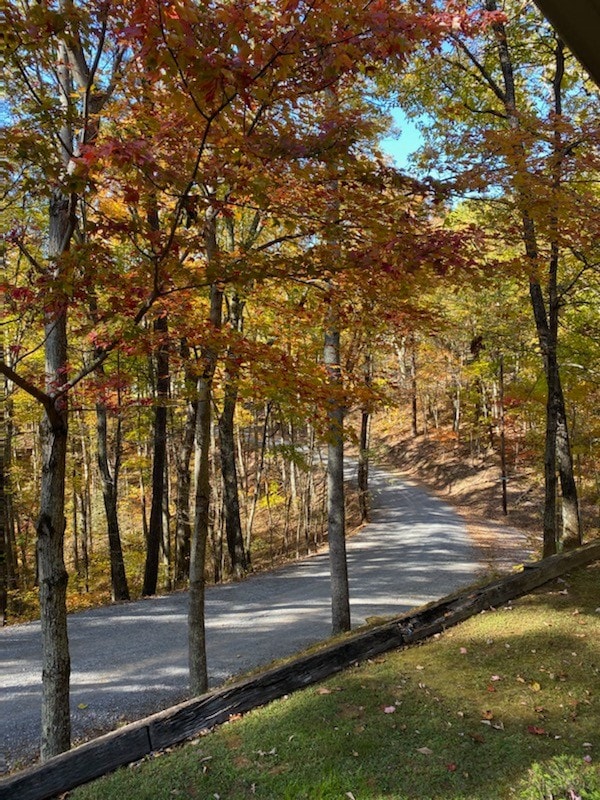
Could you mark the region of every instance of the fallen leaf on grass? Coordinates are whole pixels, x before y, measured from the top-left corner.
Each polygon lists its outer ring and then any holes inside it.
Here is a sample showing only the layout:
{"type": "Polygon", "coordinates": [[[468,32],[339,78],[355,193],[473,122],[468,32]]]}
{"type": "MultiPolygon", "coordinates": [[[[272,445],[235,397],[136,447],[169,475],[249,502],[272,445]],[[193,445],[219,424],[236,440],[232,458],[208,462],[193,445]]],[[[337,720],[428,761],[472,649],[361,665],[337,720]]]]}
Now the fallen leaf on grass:
{"type": "Polygon", "coordinates": [[[500,681],[502,680],[501,676],[497,675],[492,675],[491,677],[491,681],[495,682],[500,681]]]}
{"type": "Polygon", "coordinates": [[[433,752],[430,748],[426,747],[420,747],[422,748],[417,748],[417,752],[418,752],[424,755],[431,755],[434,753],[433,752]]]}
{"type": "Polygon", "coordinates": [[[88,704],[86,703],[79,703],[77,707],[79,709],[83,710],[88,708],[88,704]]]}
{"type": "Polygon", "coordinates": [[[541,690],[541,686],[537,681],[533,681],[530,685],[531,690],[535,692],[539,692],[541,690]]]}
{"type": "Polygon", "coordinates": [[[446,764],[446,769],[450,772],[454,772],[457,770],[457,766],[455,763],[451,762],[451,763],[446,764]]]}
{"type": "Polygon", "coordinates": [[[535,725],[531,725],[527,727],[527,731],[532,734],[537,735],[546,735],[546,733],[545,729],[535,725]]]}
{"type": "Polygon", "coordinates": [[[460,654],[467,654],[467,648],[463,647],[461,647],[460,650],[460,654]]]}
{"type": "Polygon", "coordinates": [[[395,713],[396,709],[396,707],[392,705],[391,705],[383,708],[383,712],[387,714],[395,713]]]}
{"type": "Polygon", "coordinates": [[[492,693],[495,692],[496,692],[496,688],[492,685],[491,684],[487,686],[487,691],[492,693]]]}
{"type": "Polygon", "coordinates": [[[332,693],[333,692],[329,689],[325,687],[319,687],[317,690],[317,694],[322,695],[328,695],[332,693]]]}
{"type": "Polygon", "coordinates": [[[355,797],[352,792],[346,792],[346,797],[350,799],[348,800],[356,800],[355,797]]]}
{"type": "Polygon", "coordinates": [[[486,710],[482,712],[482,719],[487,721],[488,720],[492,720],[494,716],[492,711],[490,710],[486,710]]]}

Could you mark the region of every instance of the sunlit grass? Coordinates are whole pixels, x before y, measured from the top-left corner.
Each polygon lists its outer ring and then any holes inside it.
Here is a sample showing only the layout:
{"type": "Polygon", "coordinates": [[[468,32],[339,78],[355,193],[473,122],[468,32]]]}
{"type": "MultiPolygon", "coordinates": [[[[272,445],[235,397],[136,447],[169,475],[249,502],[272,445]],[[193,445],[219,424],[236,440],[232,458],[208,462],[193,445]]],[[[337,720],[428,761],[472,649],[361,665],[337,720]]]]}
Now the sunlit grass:
{"type": "Polygon", "coordinates": [[[72,794],[76,800],[199,798],[262,798],[266,800],[344,800],[490,800],[516,798],[527,800],[600,800],[600,612],[600,568],[581,570],[565,584],[557,584],[504,608],[482,614],[422,646],[382,657],[246,715],[175,751],[122,770],[72,794]]]}

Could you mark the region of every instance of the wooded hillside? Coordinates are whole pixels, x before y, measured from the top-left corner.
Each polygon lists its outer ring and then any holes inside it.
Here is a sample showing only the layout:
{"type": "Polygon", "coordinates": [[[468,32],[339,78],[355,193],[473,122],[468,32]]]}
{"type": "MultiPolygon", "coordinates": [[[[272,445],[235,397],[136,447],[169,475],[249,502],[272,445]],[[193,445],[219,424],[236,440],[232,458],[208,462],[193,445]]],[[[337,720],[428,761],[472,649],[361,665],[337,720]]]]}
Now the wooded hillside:
{"type": "Polygon", "coordinates": [[[247,571],[309,552],[330,539],[334,632],[350,627],[345,552],[344,447],[351,443],[360,461],[356,515],[368,516],[369,423],[375,410],[404,408],[414,435],[437,432],[496,458],[500,487],[525,470],[543,490],[543,556],[577,546],[597,522],[599,484],[598,90],[532,4],[482,2],[258,2],[42,2],[11,2],[4,4],[7,90],[2,117],[2,248],[3,332],[0,341],[0,613],[3,623],[41,614],[45,646],[44,758],[69,748],[67,609],[190,586],[191,690],[206,690],[202,597],[206,580],[240,579],[247,571]],[[410,170],[401,172],[378,144],[389,126],[388,109],[400,106],[423,130],[425,144],[410,170]]]}

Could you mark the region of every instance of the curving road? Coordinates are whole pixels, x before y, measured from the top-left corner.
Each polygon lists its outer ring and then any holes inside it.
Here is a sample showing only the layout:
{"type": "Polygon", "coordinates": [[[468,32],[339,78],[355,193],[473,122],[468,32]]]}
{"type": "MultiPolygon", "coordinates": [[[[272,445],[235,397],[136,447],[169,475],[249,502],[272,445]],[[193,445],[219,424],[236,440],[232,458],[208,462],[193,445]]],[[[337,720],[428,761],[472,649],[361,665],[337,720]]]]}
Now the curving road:
{"type": "MultiPolygon", "coordinates": [[[[187,687],[186,592],[72,614],[68,620],[72,664],[71,701],[74,742],[111,729],[120,721],[139,718],[186,699],[187,687]]],[[[442,596],[472,580],[480,567],[463,523],[451,508],[416,486],[401,481],[382,470],[372,469],[370,476],[373,509],[372,522],[347,542],[353,628],[362,625],[367,617],[397,614],[442,596]]],[[[330,635],[330,612],[328,554],[322,553],[271,572],[254,575],[243,582],[209,587],[206,594],[207,646],[211,685],[219,685],[228,678],[293,653],[330,635]]],[[[38,752],[40,729],[41,683],[41,642],[39,622],[0,629],[0,773],[15,763],[33,759],[38,752]]]]}

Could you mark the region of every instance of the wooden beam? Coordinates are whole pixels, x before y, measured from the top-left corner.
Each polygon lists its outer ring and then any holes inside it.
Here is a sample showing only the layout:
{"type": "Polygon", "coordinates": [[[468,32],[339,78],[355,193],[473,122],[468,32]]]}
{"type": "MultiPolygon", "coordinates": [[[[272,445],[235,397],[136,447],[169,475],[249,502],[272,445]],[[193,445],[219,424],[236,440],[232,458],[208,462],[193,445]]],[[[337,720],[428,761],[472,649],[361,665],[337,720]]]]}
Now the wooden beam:
{"type": "Polygon", "coordinates": [[[350,666],[390,650],[410,646],[463,621],[481,611],[519,597],[569,571],[600,559],[600,539],[574,550],[526,565],[523,571],[478,587],[453,594],[406,615],[348,636],[313,653],[301,656],[284,665],[188,701],[100,737],[39,765],[0,780],[0,800],[45,800],[96,778],[119,767],[138,760],[151,753],[181,742],[228,720],[231,715],[243,713],[297,690],[320,681],[350,666]]]}

